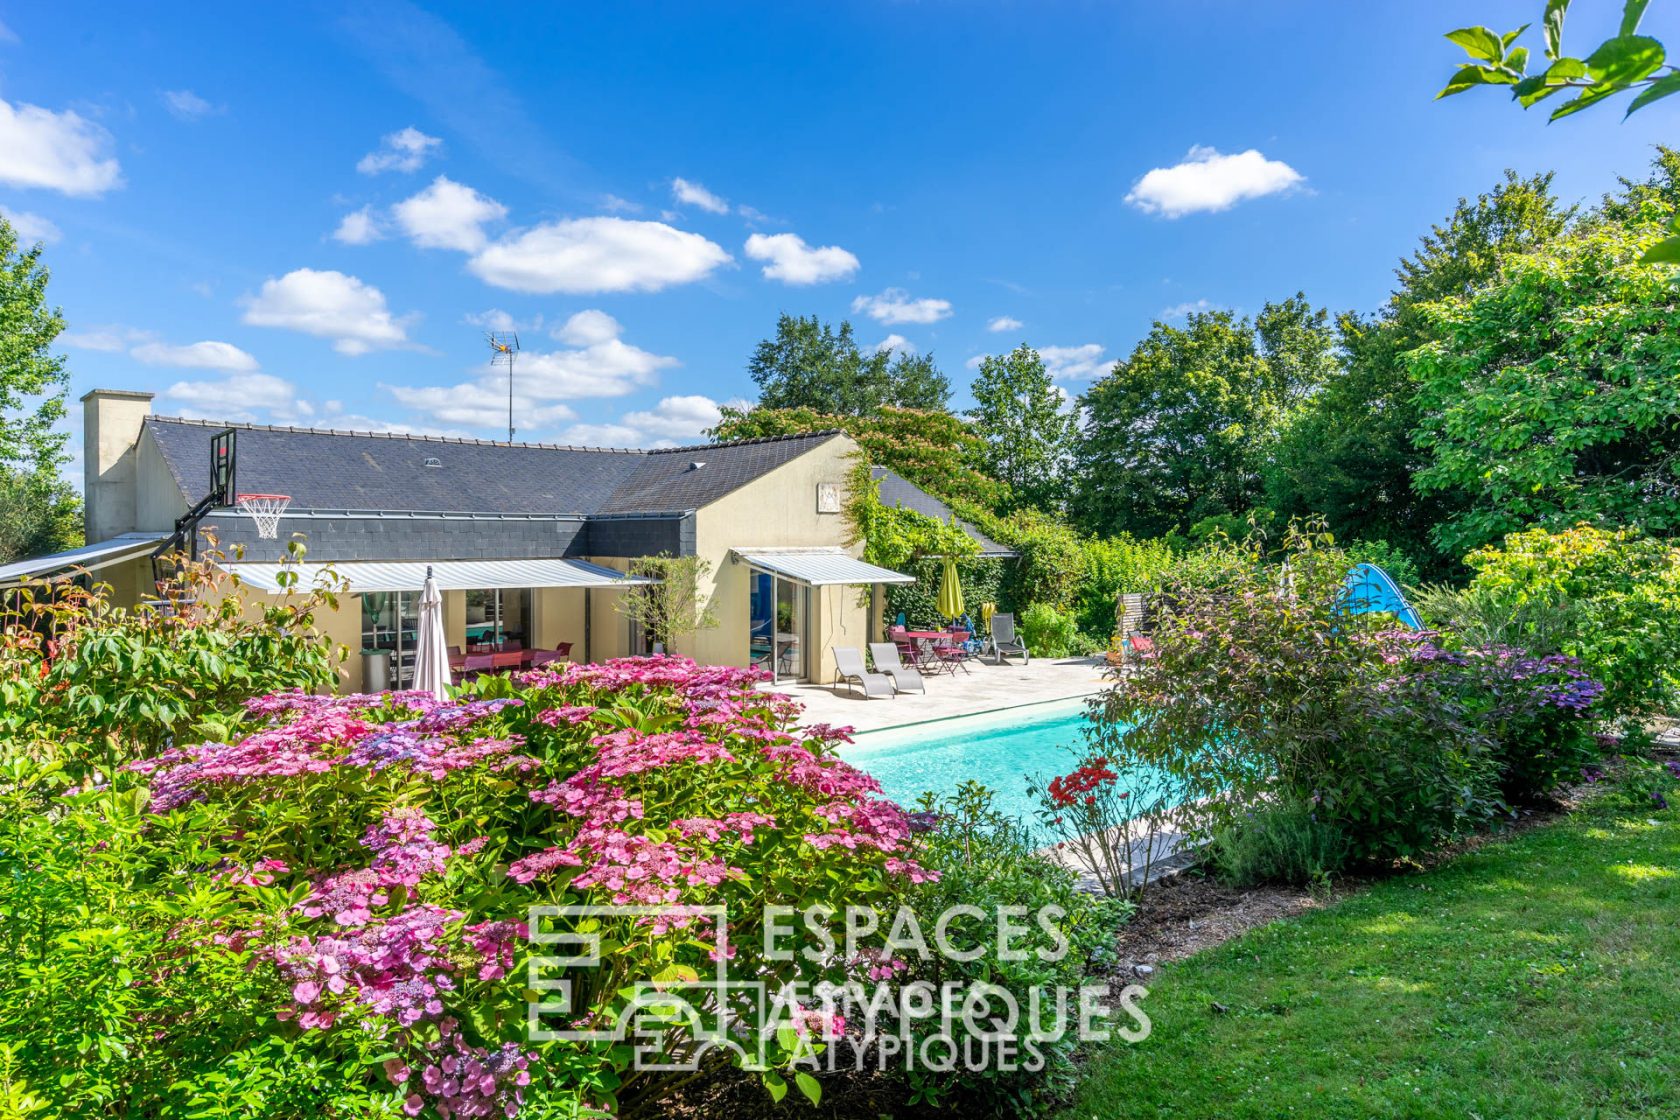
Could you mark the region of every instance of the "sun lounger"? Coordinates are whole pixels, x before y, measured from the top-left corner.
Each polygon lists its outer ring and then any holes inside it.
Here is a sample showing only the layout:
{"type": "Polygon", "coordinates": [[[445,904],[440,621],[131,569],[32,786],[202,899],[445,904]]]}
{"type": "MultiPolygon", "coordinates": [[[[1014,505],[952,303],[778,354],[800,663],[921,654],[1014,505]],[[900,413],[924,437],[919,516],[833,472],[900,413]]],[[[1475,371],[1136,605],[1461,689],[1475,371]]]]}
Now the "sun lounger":
{"type": "Polygon", "coordinates": [[[1006,655],[1019,654],[1025,663],[1030,663],[1030,655],[1023,641],[1017,636],[1013,614],[1000,613],[993,616],[991,624],[991,641],[995,663],[1001,664],[1006,655]]]}
{"type": "Polygon", "coordinates": [[[893,679],[885,673],[869,672],[865,667],[861,654],[854,648],[833,647],[837,670],[836,683],[845,682],[849,687],[861,685],[867,698],[881,696],[890,698],[896,694],[893,679]]]}
{"type": "Polygon", "coordinates": [[[877,670],[891,678],[898,691],[903,692],[913,691],[925,693],[925,680],[922,673],[913,667],[902,664],[897,646],[890,642],[868,644],[877,670]]]}

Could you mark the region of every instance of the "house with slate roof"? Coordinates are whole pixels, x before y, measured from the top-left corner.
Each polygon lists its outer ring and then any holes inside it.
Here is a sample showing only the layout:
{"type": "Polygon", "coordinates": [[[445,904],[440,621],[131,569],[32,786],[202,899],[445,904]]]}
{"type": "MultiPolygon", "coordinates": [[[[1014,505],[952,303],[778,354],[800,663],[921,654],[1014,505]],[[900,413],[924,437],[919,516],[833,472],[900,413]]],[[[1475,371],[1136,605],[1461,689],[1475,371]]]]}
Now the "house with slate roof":
{"type": "MultiPolygon", "coordinates": [[[[119,603],[155,598],[153,554],[174,546],[219,550],[245,595],[286,595],[281,573],[289,565],[304,587],[329,566],[349,587],[324,628],[353,651],[386,651],[366,664],[388,664],[390,686],[402,686],[411,672],[419,589],[429,566],[444,592],[446,636],[454,647],[518,645],[531,650],[568,646],[573,660],[597,660],[647,651],[647,640],[614,605],[633,581],[624,574],[639,556],[700,556],[711,565],[702,590],[718,623],[685,639],[675,651],[707,664],[763,665],[782,679],[832,680],[834,646],[861,648],[881,633],[879,586],[913,578],[862,562],[843,515],[844,490],[859,449],[848,436],[835,431],[667,449],[608,449],[230,423],[151,415],[151,394],[99,389],[84,396],[86,547],[0,568],[0,582],[76,568],[112,585],[119,603]],[[252,491],[289,496],[274,539],[263,538],[233,499],[252,491]],[[228,449],[230,480],[211,471],[212,439],[228,449]],[[308,549],[301,565],[286,558],[293,539],[308,549]]],[[[949,519],[950,511],[896,474],[877,472],[884,499],[949,519]]],[[[343,684],[351,690],[364,686],[364,658],[351,657],[343,684]]],[[[969,528],[989,556],[1007,553],[969,528]]]]}

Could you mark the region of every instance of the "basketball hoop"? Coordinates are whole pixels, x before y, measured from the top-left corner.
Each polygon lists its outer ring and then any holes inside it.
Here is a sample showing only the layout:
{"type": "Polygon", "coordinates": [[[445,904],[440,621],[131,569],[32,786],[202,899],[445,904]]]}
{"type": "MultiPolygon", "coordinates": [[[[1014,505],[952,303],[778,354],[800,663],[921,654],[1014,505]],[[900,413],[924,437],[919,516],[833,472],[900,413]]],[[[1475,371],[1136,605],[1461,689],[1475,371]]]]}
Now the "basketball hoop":
{"type": "Polygon", "coordinates": [[[274,539],[278,536],[278,522],[291,501],[290,496],[278,494],[246,493],[237,495],[236,508],[252,519],[260,539],[274,539]]]}

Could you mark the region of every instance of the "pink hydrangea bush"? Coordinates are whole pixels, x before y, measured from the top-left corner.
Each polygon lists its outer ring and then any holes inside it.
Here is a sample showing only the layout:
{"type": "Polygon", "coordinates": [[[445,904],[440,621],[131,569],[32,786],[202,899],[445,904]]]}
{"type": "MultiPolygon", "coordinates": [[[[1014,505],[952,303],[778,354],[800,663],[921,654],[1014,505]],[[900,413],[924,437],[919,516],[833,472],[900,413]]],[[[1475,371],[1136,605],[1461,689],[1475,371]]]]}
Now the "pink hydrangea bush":
{"type": "MultiPolygon", "coordinates": [[[[915,885],[936,877],[919,862],[909,820],[870,777],[834,756],[843,730],[795,727],[797,704],[756,688],[757,673],[658,656],[551,668],[483,682],[474,697],[442,705],[426,694],[330,697],[289,693],[252,700],[249,709],[268,724],[239,742],[176,747],[135,765],[161,827],[183,815],[213,822],[218,862],[205,872],[242,902],[214,932],[215,943],[237,946],[273,979],[275,1029],[300,1034],[339,1054],[386,1054],[369,1074],[409,1115],[516,1116],[529,1094],[631,1112],[660,1096],[670,1079],[626,1071],[627,1048],[604,1041],[527,1041],[527,962],[545,945],[532,945],[526,918],[532,905],[676,906],[677,914],[599,919],[544,918],[538,936],[587,929],[612,947],[598,968],[576,975],[570,1021],[544,1021],[546,1029],[612,1025],[628,1005],[624,992],[638,981],[693,979],[729,960],[735,975],[775,981],[845,979],[848,961],[767,960],[758,921],[766,906],[891,906],[915,885]],[[701,909],[728,908],[728,937],[701,909]]],[[[772,1061],[784,1063],[812,1040],[801,1034],[786,1052],[772,1045],[772,1061]]],[[[668,1045],[680,1050],[685,1027],[672,1025],[668,1045]]]]}

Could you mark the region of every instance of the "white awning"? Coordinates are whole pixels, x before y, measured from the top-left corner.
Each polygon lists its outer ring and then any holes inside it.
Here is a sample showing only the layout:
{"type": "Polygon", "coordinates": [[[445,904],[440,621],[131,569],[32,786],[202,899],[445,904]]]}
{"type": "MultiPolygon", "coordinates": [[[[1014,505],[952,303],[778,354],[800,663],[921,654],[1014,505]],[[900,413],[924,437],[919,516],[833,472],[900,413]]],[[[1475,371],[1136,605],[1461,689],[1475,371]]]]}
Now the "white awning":
{"type": "Polygon", "coordinates": [[[750,548],[735,550],[740,559],[757,569],[810,586],[915,583],[915,577],[870,564],[850,556],[839,548],[750,548]]]}
{"type": "Polygon", "coordinates": [[[570,588],[620,588],[659,582],[645,577],[633,577],[604,566],[568,559],[523,559],[515,560],[391,561],[349,561],[334,563],[227,562],[219,566],[247,585],[272,594],[283,591],[278,578],[282,571],[296,572],[295,590],[308,590],[321,573],[329,569],[347,582],[349,593],[421,590],[429,566],[440,590],[462,590],[551,587],[570,588]]]}
{"type": "Polygon", "coordinates": [[[45,575],[71,568],[94,570],[148,553],[169,536],[168,532],[125,533],[107,540],[46,556],[0,565],[0,584],[13,584],[27,578],[45,575]]]}

